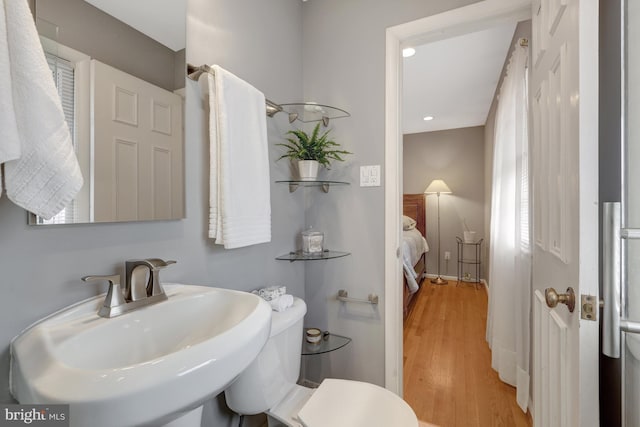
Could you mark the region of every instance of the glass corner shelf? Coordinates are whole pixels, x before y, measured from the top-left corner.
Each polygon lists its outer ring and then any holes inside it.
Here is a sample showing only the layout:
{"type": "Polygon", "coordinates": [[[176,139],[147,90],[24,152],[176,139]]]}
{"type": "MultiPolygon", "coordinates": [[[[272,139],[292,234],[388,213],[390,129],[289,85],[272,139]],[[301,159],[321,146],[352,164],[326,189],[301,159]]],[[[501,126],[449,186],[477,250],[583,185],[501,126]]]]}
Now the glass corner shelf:
{"type": "Polygon", "coordinates": [[[330,120],[339,118],[350,117],[350,113],[339,108],[312,102],[306,102],[302,103],[290,103],[280,104],[281,110],[289,115],[289,122],[291,123],[296,120],[306,123],[322,121],[324,126],[328,126],[330,120]]]}
{"type": "Polygon", "coordinates": [[[287,254],[282,255],[277,257],[276,260],[286,260],[291,262],[298,261],[324,260],[338,258],[350,255],[350,253],[346,252],[341,252],[328,250],[324,250],[322,253],[318,254],[311,255],[305,254],[301,251],[290,252],[287,254]]]}
{"type": "Polygon", "coordinates": [[[321,187],[324,193],[328,193],[330,186],[341,185],[349,185],[349,183],[341,181],[321,180],[312,181],[290,180],[279,180],[275,183],[288,184],[290,193],[296,191],[300,186],[305,187],[321,187]]]}
{"type": "Polygon", "coordinates": [[[302,356],[321,354],[331,352],[339,349],[345,346],[353,340],[347,337],[330,333],[327,331],[323,333],[323,337],[319,343],[309,343],[303,337],[302,350],[302,356]]]}
{"type": "Polygon", "coordinates": [[[305,187],[321,187],[323,192],[328,193],[330,186],[341,185],[349,185],[349,183],[341,181],[321,180],[312,181],[290,180],[279,180],[275,183],[288,184],[289,186],[289,193],[296,191],[300,186],[305,187]]]}

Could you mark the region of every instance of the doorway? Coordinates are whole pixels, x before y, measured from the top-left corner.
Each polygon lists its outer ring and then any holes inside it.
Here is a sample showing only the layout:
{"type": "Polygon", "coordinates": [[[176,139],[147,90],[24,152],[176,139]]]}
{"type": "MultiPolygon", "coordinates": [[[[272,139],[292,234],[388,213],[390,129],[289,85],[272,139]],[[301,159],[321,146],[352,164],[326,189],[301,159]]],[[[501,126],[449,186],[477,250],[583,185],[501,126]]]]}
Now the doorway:
{"type": "MultiPolygon", "coordinates": [[[[559,398],[546,403],[537,398],[536,412],[544,410],[554,415],[558,407],[567,425],[589,425],[599,420],[597,402],[598,379],[588,374],[597,371],[597,323],[587,316],[580,319],[581,305],[574,315],[570,298],[564,295],[568,313],[556,308],[554,301],[541,295],[544,289],[570,284],[576,287],[576,294],[584,293],[587,297],[598,298],[597,279],[597,194],[597,179],[592,172],[597,169],[598,77],[598,3],[584,0],[536,2],[533,40],[541,43],[535,45],[533,81],[534,93],[548,93],[539,89],[547,80],[555,85],[549,89],[548,104],[538,103],[546,108],[540,118],[540,128],[534,128],[532,141],[545,140],[556,149],[571,150],[571,156],[563,155],[562,160],[571,159],[570,168],[555,167],[554,171],[571,173],[571,180],[544,179],[550,196],[562,198],[561,190],[571,183],[578,184],[575,191],[566,195],[570,198],[551,205],[555,211],[547,209],[543,213],[555,222],[563,219],[561,234],[548,234],[552,246],[541,245],[534,255],[534,286],[536,302],[533,348],[539,350],[553,346],[554,353],[534,353],[534,364],[544,362],[572,368],[561,370],[562,376],[537,365],[534,371],[541,377],[534,381],[534,393],[544,392],[544,385],[553,379],[567,406],[559,398]],[[564,331],[559,340],[553,341],[555,329],[548,327],[550,317],[558,321],[553,324],[564,331]],[[560,264],[552,256],[565,264],[564,270],[544,270],[545,266],[560,264]],[[574,247],[572,259],[559,249],[574,247]],[[571,205],[571,210],[559,210],[560,205],[571,205]],[[536,34],[543,34],[545,42],[543,46],[536,34]],[[572,226],[569,234],[566,223],[572,226]],[[546,56],[537,64],[545,51],[546,56]],[[539,265],[535,263],[537,253],[539,265]]],[[[385,233],[387,238],[386,265],[386,304],[388,308],[386,319],[386,380],[390,389],[400,392],[402,381],[398,374],[402,369],[399,364],[402,346],[396,334],[400,330],[401,318],[393,314],[398,291],[392,288],[400,276],[397,259],[399,208],[399,160],[403,149],[398,146],[399,134],[398,75],[401,66],[398,61],[399,51],[404,42],[447,38],[447,29],[459,35],[462,28],[474,27],[518,13],[518,6],[522,6],[521,12],[528,14],[531,3],[486,0],[448,13],[392,28],[387,30],[386,120],[386,157],[387,171],[385,233]]],[[[539,160],[534,166],[558,160],[547,155],[534,157],[539,160]]],[[[534,178],[548,176],[534,170],[534,178]]],[[[567,289],[567,295],[572,296],[572,289],[567,289]]]]}
{"type": "MultiPolygon", "coordinates": [[[[513,92],[515,55],[527,57],[527,43],[531,35],[531,20],[520,22],[509,22],[419,46],[412,46],[416,54],[403,60],[403,210],[407,215],[406,198],[415,194],[426,200],[426,237],[429,243],[427,270],[430,279],[437,273],[445,282],[425,280],[412,298],[408,316],[404,320],[403,379],[404,398],[412,407],[420,420],[444,426],[461,424],[482,426],[500,420],[509,425],[532,425],[527,410],[528,393],[521,393],[520,400],[524,410],[518,407],[512,378],[498,373],[492,366],[492,353],[487,343],[488,335],[497,354],[502,354],[502,346],[495,330],[486,336],[488,294],[484,282],[487,263],[488,224],[494,173],[492,164],[497,135],[505,135],[506,101],[513,92]],[[439,197],[421,194],[430,190],[433,179],[447,182],[451,193],[439,197]],[[503,83],[511,62],[510,81],[503,83]],[[420,124],[427,112],[434,118],[420,124]],[[497,100],[498,92],[501,97],[500,109],[497,100]],[[499,116],[502,124],[494,124],[499,116]],[[436,220],[440,209],[441,222],[436,220]]],[[[412,237],[409,231],[403,231],[403,260],[412,237]]],[[[506,205],[515,209],[516,201],[511,199],[506,205]]],[[[498,370],[507,371],[507,366],[495,365],[498,370]]]]}
{"type": "Polygon", "coordinates": [[[505,23],[530,19],[531,13],[529,0],[507,1],[485,1],[430,17],[389,28],[387,29],[386,40],[385,164],[386,174],[385,197],[385,238],[386,242],[385,259],[385,313],[385,384],[387,388],[402,396],[402,371],[403,351],[402,336],[403,324],[402,309],[402,288],[396,285],[401,282],[402,268],[398,258],[401,238],[398,225],[401,216],[402,172],[401,86],[402,66],[400,53],[402,48],[409,44],[419,45],[452,37],[505,23]]]}

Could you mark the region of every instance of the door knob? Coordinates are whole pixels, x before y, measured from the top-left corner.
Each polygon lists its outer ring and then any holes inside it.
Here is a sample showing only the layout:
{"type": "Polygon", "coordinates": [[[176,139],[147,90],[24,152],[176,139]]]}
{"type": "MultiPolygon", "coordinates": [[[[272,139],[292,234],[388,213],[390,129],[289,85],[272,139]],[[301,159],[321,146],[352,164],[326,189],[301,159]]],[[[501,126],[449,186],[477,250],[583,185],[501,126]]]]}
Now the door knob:
{"type": "Polygon", "coordinates": [[[575,308],[575,293],[572,287],[568,287],[565,294],[558,294],[554,288],[549,288],[545,289],[545,297],[548,307],[553,308],[557,306],[559,302],[560,303],[567,305],[569,312],[573,312],[575,308]]]}

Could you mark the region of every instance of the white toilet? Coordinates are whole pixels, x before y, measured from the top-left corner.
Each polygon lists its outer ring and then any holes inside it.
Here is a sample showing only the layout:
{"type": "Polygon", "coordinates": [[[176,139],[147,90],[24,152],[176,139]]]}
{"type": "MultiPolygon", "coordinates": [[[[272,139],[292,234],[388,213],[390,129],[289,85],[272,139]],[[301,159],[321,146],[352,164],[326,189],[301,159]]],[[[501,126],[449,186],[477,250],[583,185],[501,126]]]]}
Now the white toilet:
{"type": "Polygon", "coordinates": [[[418,422],[416,415],[407,403],[395,394],[381,387],[363,382],[334,379],[325,379],[317,389],[310,389],[296,384],[300,371],[303,319],[306,312],[306,303],[302,300],[295,297],[293,306],[283,312],[273,312],[270,337],[259,355],[225,392],[227,404],[235,412],[242,415],[267,413],[269,426],[283,425],[295,427],[418,427],[418,422]]]}

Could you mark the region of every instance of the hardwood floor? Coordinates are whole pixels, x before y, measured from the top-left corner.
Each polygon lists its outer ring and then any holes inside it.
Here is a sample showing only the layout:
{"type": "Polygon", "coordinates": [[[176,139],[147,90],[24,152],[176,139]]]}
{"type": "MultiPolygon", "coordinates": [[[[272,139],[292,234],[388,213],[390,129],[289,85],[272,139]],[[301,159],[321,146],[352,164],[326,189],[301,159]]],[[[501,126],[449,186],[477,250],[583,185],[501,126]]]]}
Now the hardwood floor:
{"type": "Polygon", "coordinates": [[[448,285],[433,285],[427,280],[420,291],[412,311],[404,324],[404,398],[414,410],[421,421],[443,427],[532,426],[530,415],[522,413],[515,400],[515,388],[500,381],[496,372],[491,369],[491,354],[485,339],[485,330],[487,307],[487,294],[484,288],[465,283],[457,287],[455,281],[449,281],[448,285]]]}

